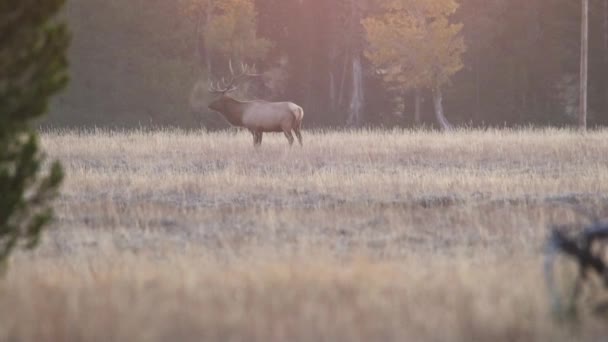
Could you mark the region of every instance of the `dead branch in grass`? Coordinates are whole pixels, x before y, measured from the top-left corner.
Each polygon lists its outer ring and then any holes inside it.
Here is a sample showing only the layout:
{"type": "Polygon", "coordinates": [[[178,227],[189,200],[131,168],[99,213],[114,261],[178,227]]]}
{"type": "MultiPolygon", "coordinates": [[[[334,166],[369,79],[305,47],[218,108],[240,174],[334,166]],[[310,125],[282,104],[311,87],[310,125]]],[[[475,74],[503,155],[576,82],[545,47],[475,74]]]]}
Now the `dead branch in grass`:
{"type": "MultiPolygon", "coordinates": [[[[551,234],[546,245],[545,268],[545,276],[554,313],[561,315],[565,313],[576,314],[576,304],[581,292],[584,282],[590,278],[589,273],[594,273],[602,279],[604,287],[608,291],[608,265],[605,259],[605,242],[608,242],[608,222],[601,222],[597,217],[593,217],[593,223],[577,233],[572,234],[566,231],[569,226],[556,226],[552,228],[551,234]],[[567,306],[563,305],[555,276],[556,259],[560,252],[576,261],[578,272],[567,306]]],[[[604,312],[608,303],[600,303],[595,307],[595,312],[604,312]]]]}

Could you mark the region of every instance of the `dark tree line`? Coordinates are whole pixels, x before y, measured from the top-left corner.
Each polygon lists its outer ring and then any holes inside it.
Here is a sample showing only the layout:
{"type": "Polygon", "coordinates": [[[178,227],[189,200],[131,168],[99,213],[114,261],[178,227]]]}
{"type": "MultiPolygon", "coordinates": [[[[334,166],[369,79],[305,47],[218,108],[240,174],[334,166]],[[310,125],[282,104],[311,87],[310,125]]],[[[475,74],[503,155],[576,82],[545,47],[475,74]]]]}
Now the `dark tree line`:
{"type": "MultiPolygon", "coordinates": [[[[206,79],[221,77],[232,57],[254,64],[265,76],[250,82],[242,96],[294,101],[305,108],[307,127],[386,126],[410,126],[415,124],[416,90],[400,91],[388,86],[364,52],[369,47],[362,21],[381,12],[383,0],[231,0],[225,3],[214,0],[182,0],[174,2],[134,0],[79,0],[70,4],[66,14],[74,29],[74,45],[70,55],[74,65],[73,83],[69,92],[55,103],[51,124],[128,126],[169,124],[187,127],[226,127],[220,118],[200,106],[194,109],[190,100],[194,88],[200,90],[201,104],[210,98],[203,90],[206,79]],[[239,9],[248,1],[254,4],[254,19],[248,18],[247,11],[231,11],[216,4],[234,3],[239,9]],[[244,42],[259,42],[263,47],[237,50],[244,42]]],[[[453,125],[485,126],[550,125],[576,125],[579,102],[579,82],[581,22],[581,2],[569,0],[458,0],[459,7],[449,20],[463,25],[461,32],[466,48],[463,57],[463,67],[442,90],[446,116],[453,125]]],[[[588,122],[590,126],[608,124],[608,0],[591,0],[589,14],[589,107],[588,122]]],[[[427,88],[419,91],[421,122],[435,125],[432,96],[427,88]]]]}

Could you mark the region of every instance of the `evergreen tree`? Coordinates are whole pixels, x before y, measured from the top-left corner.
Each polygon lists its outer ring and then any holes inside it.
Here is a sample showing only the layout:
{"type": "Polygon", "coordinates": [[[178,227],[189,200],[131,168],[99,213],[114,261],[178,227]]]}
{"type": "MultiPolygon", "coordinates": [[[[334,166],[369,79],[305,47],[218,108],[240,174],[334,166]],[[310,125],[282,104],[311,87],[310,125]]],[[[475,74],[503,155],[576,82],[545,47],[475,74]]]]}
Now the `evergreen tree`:
{"type": "Polygon", "coordinates": [[[4,0],[0,5],[0,262],[5,262],[12,251],[17,247],[33,248],[39,240],[41,232],[51,219],[53,214],[50,201],[56,195],[63,176],[59,162],[52,163],[47,174],[42,174],[44,157],[39,150],[37,132],[32,128],[34,121],[46,113],[49,98],[67,84],[67,68],[66,53],[69,39],[66,25],[57,19],[56,15],[64,4],[64,0],[47,0],[42,2],[34,0],[4,0]]]}

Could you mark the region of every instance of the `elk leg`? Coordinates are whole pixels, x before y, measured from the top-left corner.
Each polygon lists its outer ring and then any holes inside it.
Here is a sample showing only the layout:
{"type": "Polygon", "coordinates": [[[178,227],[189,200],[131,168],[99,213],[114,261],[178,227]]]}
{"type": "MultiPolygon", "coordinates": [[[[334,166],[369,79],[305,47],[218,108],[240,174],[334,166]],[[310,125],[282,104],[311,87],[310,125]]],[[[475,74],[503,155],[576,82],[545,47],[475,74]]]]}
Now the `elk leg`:
{"type": "Polygon", "coordinates": [[[255,147],[259,147],[261,145],[262,139],[262,134],[261,132],[253,131],[254,145],[255,147]]]}
{"type": "Polygon", "coordinates": [[[301,133],[299,128],[295,128],[297,129],[294,129],[294,131],[300,145],[301,146],[303,146],[303,142],[301,133]]]}
{"type": "Polygon", "coordinates": [[[253,143],[255,147],[257,144],[257,135],[255,131],[251,130],[250,131],[251,135],[252,133],[253,139],[253,143]]]}
{"type": "Polygon", "coordinates": [[[290,146],[292,146],[294,141],[294,138],[291,132],[292,131],[284,131],[284,133],[285,135],[288,140],[290,146]]]}
{"type": "Polygon", "coordinates": [[[261,146],[262,142],[262,132],[256,132],[256,144],[257,146],[261,146]]]}

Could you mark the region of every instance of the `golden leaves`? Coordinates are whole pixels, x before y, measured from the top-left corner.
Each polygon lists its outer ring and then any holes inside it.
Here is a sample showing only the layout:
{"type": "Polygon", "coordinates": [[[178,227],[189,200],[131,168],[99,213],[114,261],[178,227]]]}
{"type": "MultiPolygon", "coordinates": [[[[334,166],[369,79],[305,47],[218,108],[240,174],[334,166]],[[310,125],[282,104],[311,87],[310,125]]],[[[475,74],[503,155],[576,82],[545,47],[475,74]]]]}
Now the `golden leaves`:
{"type": "Polygon", "coordinates": [[[449,82],[451,76],[463,67],[462,58],[465,48],[463,38],[459,35],[463,25],[450,23],[449,16],[457,9],[458,5],[454,0],[393,0],[384,2],[381,7],[386,11],[380,15],[368,18],[363,21],[368,42],[367,56],[390,87],[404,90],[423,87],[435,87],[449,82]]]}

